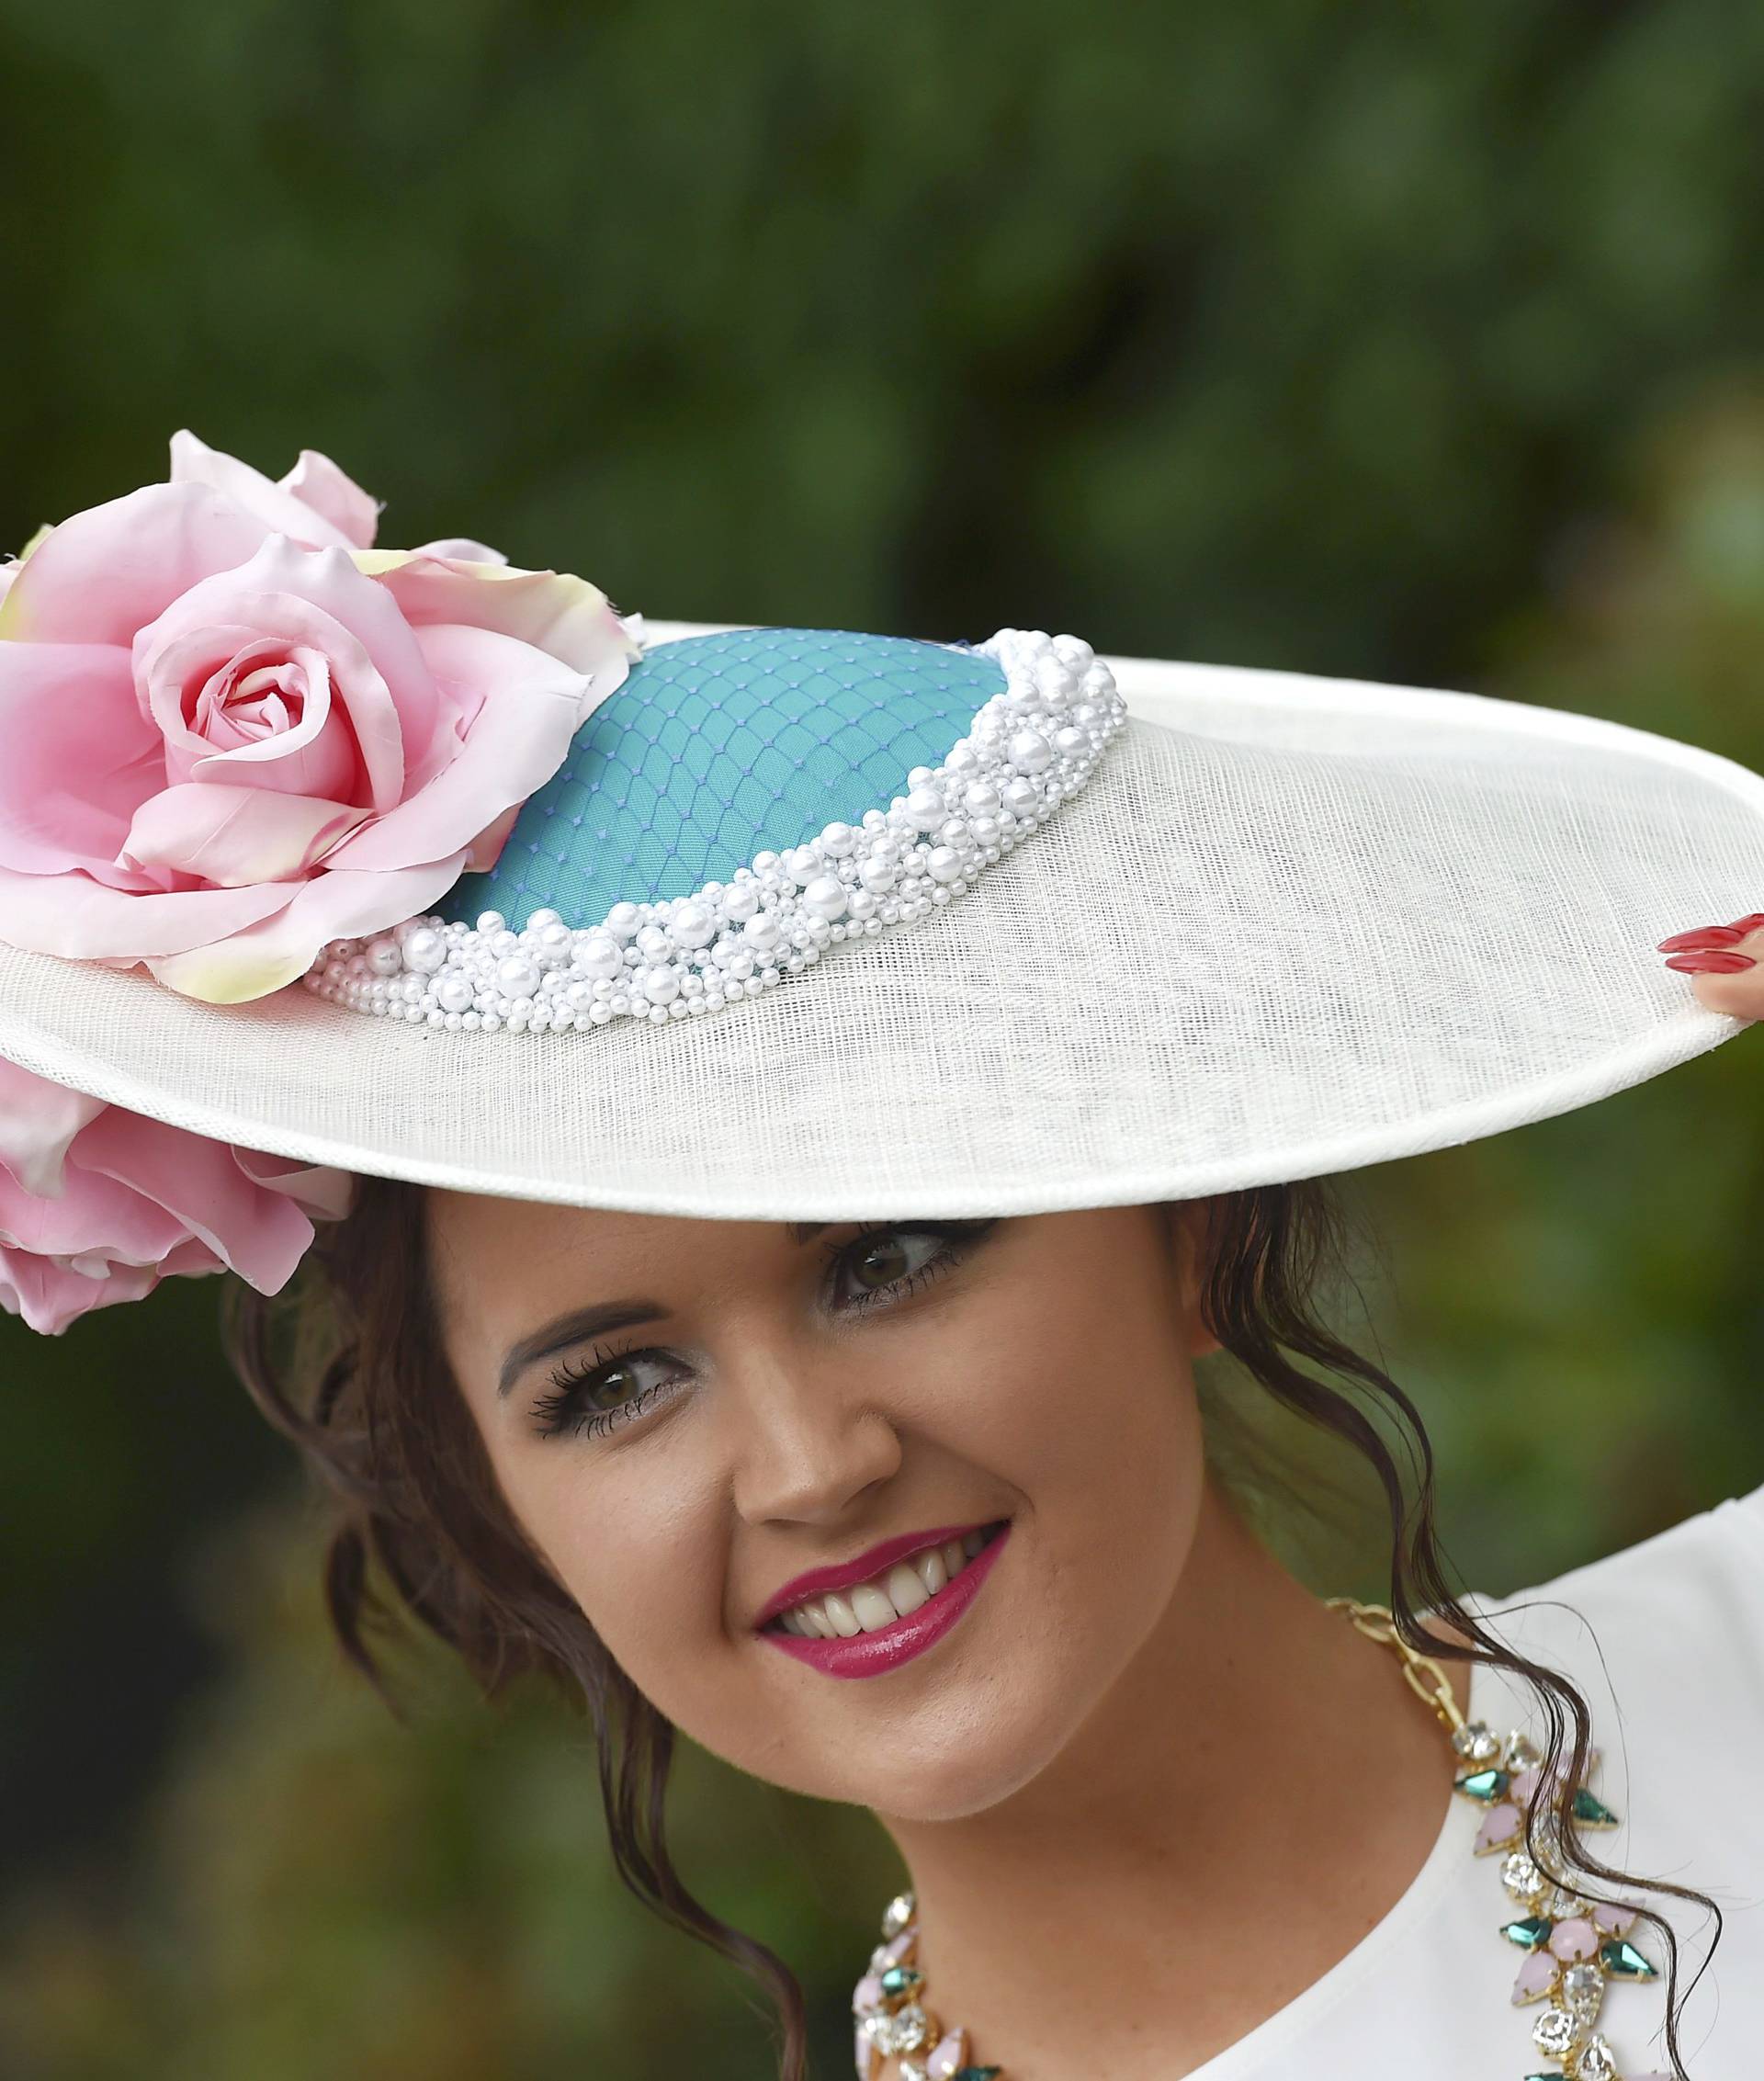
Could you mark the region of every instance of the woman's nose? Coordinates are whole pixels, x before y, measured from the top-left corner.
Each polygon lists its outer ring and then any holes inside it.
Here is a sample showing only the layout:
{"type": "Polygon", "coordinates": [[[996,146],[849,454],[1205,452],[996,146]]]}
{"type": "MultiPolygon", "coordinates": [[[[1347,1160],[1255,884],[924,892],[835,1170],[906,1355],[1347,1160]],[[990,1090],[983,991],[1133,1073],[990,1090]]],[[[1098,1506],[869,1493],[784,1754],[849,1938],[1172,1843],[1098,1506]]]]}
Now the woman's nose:
{"type": "Polygon", "coordinates": [[[726,1372],[722,1407],[731,1431],[734,1503],[743,1518],[753,1522],[786,1520],[830,1525],[847,1514],[861,1494],[898,1472],[902,1457],[899,1435],[874,1398],[857,1390],[838,1355],[810,1366],[797,1356],[749,1355],[732,1377],[726,1372]]]}

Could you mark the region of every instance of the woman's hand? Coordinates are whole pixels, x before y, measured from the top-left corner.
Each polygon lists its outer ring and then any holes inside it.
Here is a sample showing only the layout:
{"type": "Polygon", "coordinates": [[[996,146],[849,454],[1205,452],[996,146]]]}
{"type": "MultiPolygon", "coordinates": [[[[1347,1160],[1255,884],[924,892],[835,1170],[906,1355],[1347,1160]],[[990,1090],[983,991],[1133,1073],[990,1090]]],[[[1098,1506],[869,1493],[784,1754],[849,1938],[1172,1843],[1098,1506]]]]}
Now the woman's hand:
{"type": "Polygon", "coordinates": [[[1710,1009],[1746,1020],[1764,1018],[1764,912],[1753,912],[1722,924],[1679,933],[1659,943],[1658,950],[1668,956],[1667,967],[1692,975],[1692,990],[1699,1001],[1710,1009]]]}

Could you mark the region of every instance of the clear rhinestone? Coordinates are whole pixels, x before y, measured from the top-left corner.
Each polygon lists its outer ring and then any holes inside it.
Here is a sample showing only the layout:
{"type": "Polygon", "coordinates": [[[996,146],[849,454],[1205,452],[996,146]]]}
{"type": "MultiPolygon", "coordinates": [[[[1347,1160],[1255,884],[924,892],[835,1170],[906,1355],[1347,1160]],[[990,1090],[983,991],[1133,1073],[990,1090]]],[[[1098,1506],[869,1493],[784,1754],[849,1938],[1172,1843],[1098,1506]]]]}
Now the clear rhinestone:
{"type": "Polygon", "coordinates": [[[1515,1773],[1538,1765],[1542,1760],[1542,1754],[1522,1730],[1510,1733],[1508,1739],[1505,1767],[1515,1773]]]}
{"type": "Polygon", "coordinates": [[[1564,2004],[1584,2022],[1591,2021],[1598,2014],[1602,2001],[1605,1983],[1603,1974],[1596,1964],[1586,1960],[1568,1965],[1562,1975],[1561,1994],[1564,2004]]]}
{"type": "Polygon", "coordinates": [[[1533,2027],[1533,2039],[1539,2049],[1547,2054],[1560,2058],[1572,2047],[1578,2033],[1578,2019],[1566,2008],[1552,2006],[1542,2012],[1533,2027]]]}
{"type": "Polygon", "coordinates": [[[899,1935],[912,1917],[915,1906],[914,1896],[910,1891],[898,1895],[888,1903],[883,1917],[882,1932],[886,1940],[899,1935]]]}
{"type": "Polygon", "coordinates": [[[1484,1763],[1494,1761],[1499,1753],[1499,1742],[1484,1722],[1470,1722],[1453,1730],[1452,1737],[1453,1747],[1460,1755],[1474,1762],[1484,1763]]]}
{"type": "Polygon", "coordinates": [[[1554,1920],[1567,1920],[1589,1916],[1591,1911],[1589,1906],[1571,1891],[1559,1886],[1553,1886],[1544,1911],[1554,1920]]]}
{"type": "Polygon", "coordinates": [[[927,2041],[928,2026],[925,2011],[918,2003],[909,2002],[893,2014],[871,2019],[868,2026],[879,2050],[891,2056],[917,2051],[927,2041]]]}
{"type": "Polygon", "coordinates": [[[1508,1891],[1518,1900],[1529,1902],[1542,1893],[1549,1883],[1547,1877],[1530,1856],[1522,1851],[1515,1851],[1506,1857],[1501,1867],[1502,1881],[1508,1891]]]}
{"type": "Polygon", "coordinates": [[[1612,2049],[1602,2036],[1595,2035],[1581,2052],[1575,2070],[1577,2081],[1619,2081],[1619,2070],[1612,2049]]]}
{"type": "Polygon", "coordinates": [[[927,2068],[921,2063],[910,2059],[900,2061],[899,2067],[899,2081],[927,2081],[927,2068]]]}

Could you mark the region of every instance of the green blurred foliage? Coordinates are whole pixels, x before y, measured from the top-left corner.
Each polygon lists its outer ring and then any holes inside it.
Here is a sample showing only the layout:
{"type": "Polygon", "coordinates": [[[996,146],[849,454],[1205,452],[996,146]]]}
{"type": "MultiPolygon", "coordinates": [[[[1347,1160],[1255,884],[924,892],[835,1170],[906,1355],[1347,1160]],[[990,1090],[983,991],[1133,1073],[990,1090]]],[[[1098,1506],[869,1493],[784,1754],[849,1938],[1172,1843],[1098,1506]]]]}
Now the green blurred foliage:
{"type": "MultiPolygon", "coordinates": [[[[0,0],[6,323],[0,327],[0,541],[160,474],[178,424],[277,473],[314,445],[388,502],[388,542],[469,531],[526,562],[575,568],[651,616],[789,621],[970,638],[1013,620],[1080,629],[1103,648],[1476,688],[1679,734],[1764,770],[1764,270],[1758,262],[1764,15],[1706,0],[1603,7],[1331,8],[1316,0],[1093,11],[534,6],[268,0],[31,10],[0,0]]],[[[767,2031],[737,1974],[652,1924],[609,1872],[583,1730],[537,1695],[491,1712],[420,1642],[401,1663],[420,1703],[405,1728],[337,1664],[321,1625],[312,1509],[218,1358],[212,1283],[183,1281],[47,1340],[0,1321],[0,2067],[46,2081],[447,2081],[451,2075],[770,2074],[767,2031]]],[[[1342,1327],[1417,1396],[1439,1452],[1446,1542],[1467,1584],[1498,1595],[1632,1542],[1764,1478],[1756,1248],[1764,1211],[1764,1073],[1748,1035],[1594,1108],[1345,1181],[1370,1238],[1342,1327]]],[[[680,1866],[708,1904],[791,1958],[815,2003],[819,2072],[846,2072],[846,1996],[897,1872],[864,1815],[785,1799],[688,1750],[673,1808],[680,1866]]],[[[1312,1544],[1274,1499],[1296,1566],[1333,1588],[1378,1588],[1372,1499],[1312,1544]]]]}

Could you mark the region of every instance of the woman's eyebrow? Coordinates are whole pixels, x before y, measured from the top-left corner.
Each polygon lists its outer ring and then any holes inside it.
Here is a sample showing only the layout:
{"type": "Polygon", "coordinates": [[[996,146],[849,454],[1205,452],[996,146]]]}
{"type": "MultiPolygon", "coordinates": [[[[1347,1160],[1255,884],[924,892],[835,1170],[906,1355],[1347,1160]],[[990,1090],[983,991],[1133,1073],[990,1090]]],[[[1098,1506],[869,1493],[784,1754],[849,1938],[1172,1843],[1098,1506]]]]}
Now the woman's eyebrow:
{"type": "MultiPolygon", "coordinates": [[[[643,1299],[597,1304],[560,1316],[510,1347],[502,1364],[497,1388],[498,1399],[507,1397],[518,1376],[529,1366],[575,1344],[609,1332],[645,1322],[668,1320],[670,1312],[660,1304],[643,1299]]],[[[788,1222],[784,1225],[793,1242],[803,1244],[824,1232],[830,1223],[788,1222]]]]}
{"type": "Polygon", "coordinates": [[[645,1322],[668,1320],[669,1311],[659,1303],[644,1300],[628,1300],[594,1305],[560,1316],[509,1348],[499,1374],[498,1398],[505,1397],[521,1374],[529,1366],[575,1344],[610,1331],[645,1322]]]}

